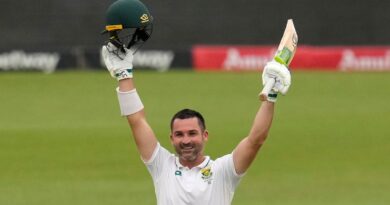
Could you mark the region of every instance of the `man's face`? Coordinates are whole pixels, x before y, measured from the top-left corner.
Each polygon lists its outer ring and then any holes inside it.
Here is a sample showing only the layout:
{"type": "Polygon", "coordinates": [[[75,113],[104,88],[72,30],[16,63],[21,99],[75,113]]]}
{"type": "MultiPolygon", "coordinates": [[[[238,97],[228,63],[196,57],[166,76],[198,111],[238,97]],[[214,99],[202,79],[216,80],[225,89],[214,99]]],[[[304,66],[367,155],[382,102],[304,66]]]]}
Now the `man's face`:
{"type": "Polygon", "coordinates": [[[187,162],[193,162],[197,160],[199,156],[203,156],[204,143],[208,138],[208,134],[207,130],[203,131],[199,125],[197,117],[192,118],[184,119],[175,119],[173,122],[171,134],[171,142],[175,149],[180,159],[187,162]]]}

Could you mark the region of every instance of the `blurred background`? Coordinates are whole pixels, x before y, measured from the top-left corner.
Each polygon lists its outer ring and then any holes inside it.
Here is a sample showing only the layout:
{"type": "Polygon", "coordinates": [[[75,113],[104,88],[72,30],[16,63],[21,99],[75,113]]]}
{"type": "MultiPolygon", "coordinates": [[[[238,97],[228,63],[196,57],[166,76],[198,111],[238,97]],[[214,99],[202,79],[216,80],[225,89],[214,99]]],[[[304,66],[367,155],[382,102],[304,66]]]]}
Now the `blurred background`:
{"type": "MultiPolygon", "coordinates": [[[[390,16],[387,11],[390,3],[386,1],[376,0],[356,2],[352,0],[344,0],[331,2],[303,0],[291,2],[279,0],[265,0],[257,1],[253,0],[233,1],[208,1],[204,0],[194,1],[158,1],[144,0],[154,18],[154,32],[150,41],[145,45],[144,50],[158,50],[162,56],[172,59],[168,65],[150,64],[160,56],[149,54],[149,63],[135,62],[140,67],[144,67],[165,69],[170,68],[188,68],[193,66],[193,52],[194,46],[201,45],[270,45],[274,46],[279,43],[287,18],[293,18],[300,37],[299,44],[304,45],[324,46],[335,45],[371,45],[381,46],[390,44],[390,27],[386,25],[390,20],[390,16]]],[[[2,70],[8,70],[18,69],[18,63],[11,63],[22,56],[45,52],[59,56],[55,69],[63,69],[79,67],[88,68],[102,68],[99,55],[100,46],[106,41],[106,36],[99,35],[105,25],[105,12],[107,8],[113,1],[74,1],[44,0],[39,3],[24,0],[18,1],[3,0],[0,15],[0,24],[2,28],[0,35],[0,66],[2,70]],[[11,62],[6,63],[6,59],[11,62]]],[[[23,65],[27,68],[33,69],[34,65],[23,65]]],[[[324,67],[321,63],[318,67],[324,67]]]]}
{"type": "MultiPolygon", "coordinates": [[[[169,120],[177,110],[187,107],[199,110],[205,117],[211,137],[205,151],[214,159],[230,152],[248,132],[259,105],[257,94],[261,89],[260,74],[265,63],[272,59],[285,27],[287,19],[292,18],[299,36],[298,50],[291,66],[293,83],[287,96],[279,96],[273,126],[268,140],[238,188],[232,204],[249,205],[265,204],[270,205],[388,205],[390,200],[390,129],[390,25],[389,1],[378,0],[362,1],[343,0],[333,1],[299,0],[294,1],[266,0],[217,1],[213,0],[181,1],[165,0],[161,1],[143,0],[154,18],[153,36],[136,55],[134,60],[136,85],[146,108],[148,119],[162,145],[173,152],[169,140],[169,120]]],[[[152,181],[137,152],[126,121],[120,117],[115,91],[116,83],[106,71],[100,58],[100,49],[107,37],[100,34],[105,25],[105,10],[114,1],[104,0],[96,1],[54,0],[28,1],[1,0],[0,17],[0,205],[91,204],[156,204],[152,181]]]]}

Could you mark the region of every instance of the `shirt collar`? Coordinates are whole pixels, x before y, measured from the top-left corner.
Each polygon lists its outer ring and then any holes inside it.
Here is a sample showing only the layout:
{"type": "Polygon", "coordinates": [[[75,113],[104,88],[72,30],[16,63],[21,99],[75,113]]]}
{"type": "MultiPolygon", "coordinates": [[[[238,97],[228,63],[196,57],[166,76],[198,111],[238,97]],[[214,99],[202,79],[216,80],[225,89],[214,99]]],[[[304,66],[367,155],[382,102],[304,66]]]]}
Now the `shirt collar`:
{"type": "MultiPolygon", "coordinates": [[[[209,166],[210,160],[211,160],[209,156],[205,156],[205,158],[203,162],[196,166],[195,167],[202,169],[206,167],[208,164],[209,166]]],[[[182,165],[179,160],[179,157],[176,157],[175,163],[176,161],[176,165],[178,168],[182,168],[186,167],[182,165]]]]}

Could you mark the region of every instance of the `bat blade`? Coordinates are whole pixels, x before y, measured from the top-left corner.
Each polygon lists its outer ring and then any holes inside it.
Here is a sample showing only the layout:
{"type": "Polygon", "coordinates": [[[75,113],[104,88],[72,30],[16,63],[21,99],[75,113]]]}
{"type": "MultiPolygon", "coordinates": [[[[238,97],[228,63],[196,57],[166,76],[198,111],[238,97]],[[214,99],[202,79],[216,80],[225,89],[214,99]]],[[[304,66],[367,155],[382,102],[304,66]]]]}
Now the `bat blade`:
{"type": "MultiPolygon", "coordinates": [[[[298,40],[298,36],[292,19],[289,19],[288,21],[281,40],[278,47],[277,51],[274,57],[274,60],[288,67],[292,60],[295,54],[297,48],[298,40]]],[[[268,94],[274,85],[275,81],[274,79],[269,81],[268,81],[266,85],[265,85],[259,96],[261,101],[266,101],[267,99],[268,94]]]]}
{"type": "Polygon", "coordinates": [[[292,19],[288,19],[286,27],[283,36],[278,47],[277,53],[276,54],[274,58],[276,61],[287,66],[290,64],[295,54],[297,47],[298,40],[298,36],[292,19]]]}

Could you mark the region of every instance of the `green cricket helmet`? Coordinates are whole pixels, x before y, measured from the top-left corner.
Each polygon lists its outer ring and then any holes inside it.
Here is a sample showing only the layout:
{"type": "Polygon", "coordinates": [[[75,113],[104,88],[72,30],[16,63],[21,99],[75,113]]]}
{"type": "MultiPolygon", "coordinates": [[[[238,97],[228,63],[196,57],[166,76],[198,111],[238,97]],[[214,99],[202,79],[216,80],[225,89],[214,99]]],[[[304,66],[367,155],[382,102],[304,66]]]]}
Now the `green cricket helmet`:
{"type": "Polygon", "coordinates": [[[136,50],[144,44],[150,37],[152,32],[153,24],[152,25],[153,20],[148,9],[141,1],[137,0],[118,0],[111,4],[106,13],[106,24],[105,29],[103,33],[109,33],[109,41],[124,52],[124,48],[136,50]]]}

